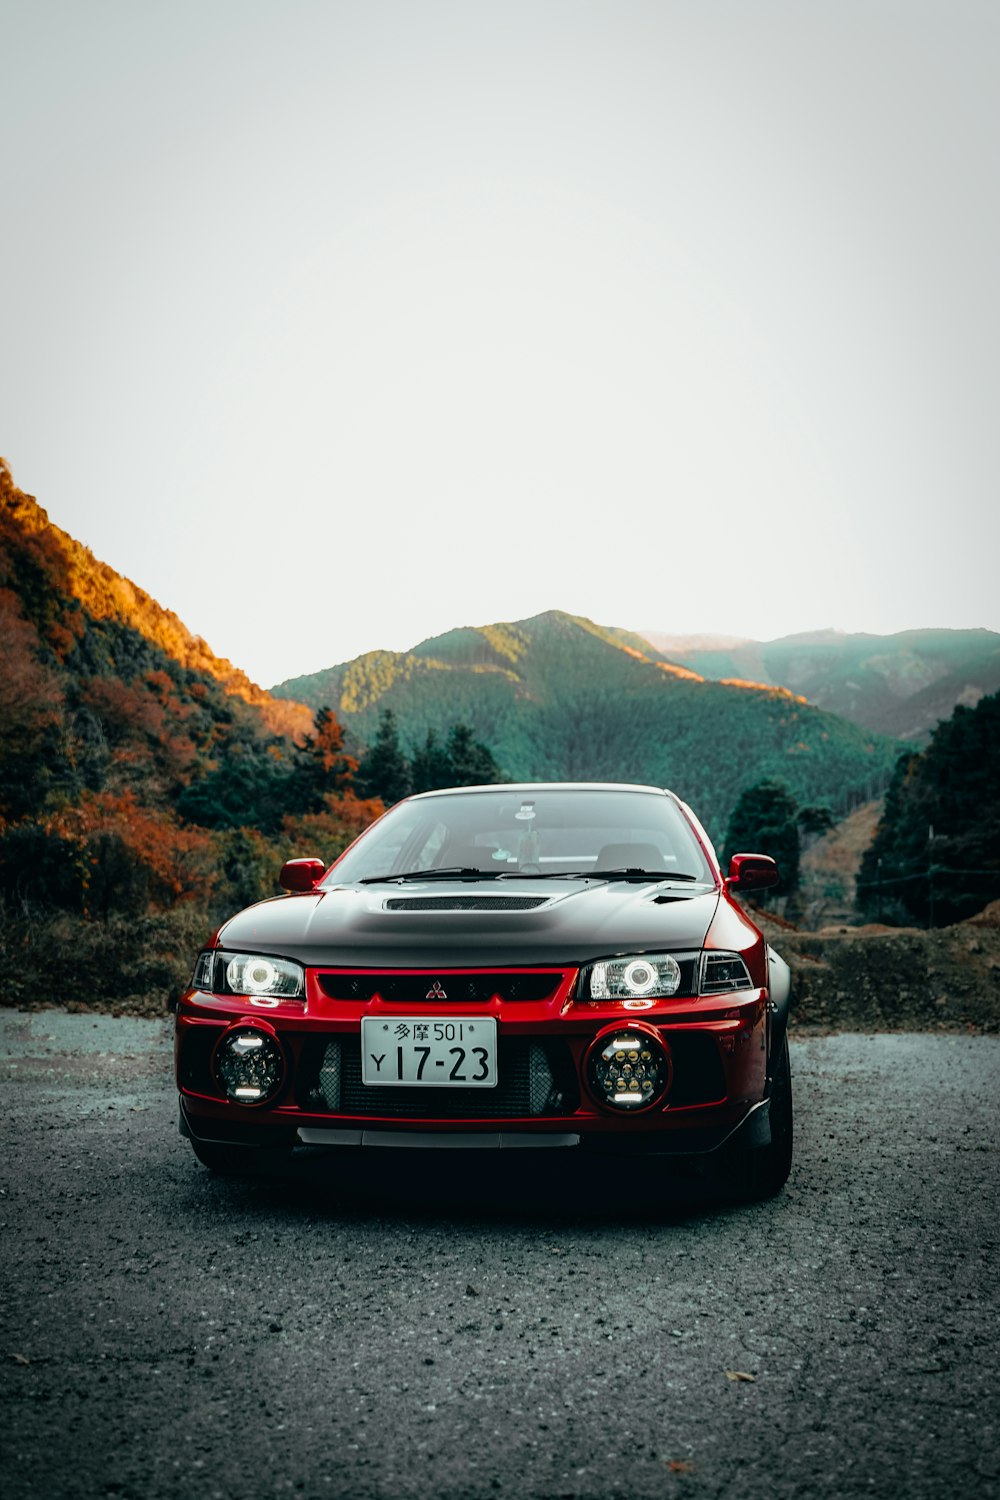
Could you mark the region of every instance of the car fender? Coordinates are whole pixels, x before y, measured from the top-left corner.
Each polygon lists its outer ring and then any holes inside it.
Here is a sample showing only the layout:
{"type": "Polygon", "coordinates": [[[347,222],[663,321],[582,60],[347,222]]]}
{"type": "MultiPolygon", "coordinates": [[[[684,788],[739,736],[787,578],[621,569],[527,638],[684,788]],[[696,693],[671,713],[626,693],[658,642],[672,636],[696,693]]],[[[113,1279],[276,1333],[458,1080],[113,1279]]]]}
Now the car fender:
{"type": "Polygon", "coordinates": [[[770,1057],[777,1057],[783,1043],[787,1028],[791,997],[791,971],[785,960],[769,945],[766,950],[768,965],[768,989],[771,1015],[770,1026],[770,1057]]]}

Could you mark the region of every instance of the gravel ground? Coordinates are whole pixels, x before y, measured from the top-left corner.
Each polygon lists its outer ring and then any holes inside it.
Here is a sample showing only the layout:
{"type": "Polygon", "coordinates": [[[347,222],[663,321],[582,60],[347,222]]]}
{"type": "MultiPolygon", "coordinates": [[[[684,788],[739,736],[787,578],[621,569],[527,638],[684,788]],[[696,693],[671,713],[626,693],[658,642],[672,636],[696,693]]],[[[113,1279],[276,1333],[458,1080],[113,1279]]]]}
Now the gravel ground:
{"type": "Polygon", "coordinates": [[[662,1198],[645,1176],[604,1167],[585,1180],[568,1165],[501,1167],[408,1154],[404,1172],[379,1151],[337,1166],[309,1164],[279,1183],[222,1182],[202,1169],[177,1133],[166,1024],[60,1012],[0,1012],[6,1128],[0,1222],[4,1254],[0,1432],[4,1496],[263,1499],[290,1493],[310,1500],[677,1497],[1000,1495],[1000,1423],[996,1393],[1000,1037],[842,1034],[792,1042],[798,1137],[792,1180],[773,1203],[736,1209],[662,1198]]]}

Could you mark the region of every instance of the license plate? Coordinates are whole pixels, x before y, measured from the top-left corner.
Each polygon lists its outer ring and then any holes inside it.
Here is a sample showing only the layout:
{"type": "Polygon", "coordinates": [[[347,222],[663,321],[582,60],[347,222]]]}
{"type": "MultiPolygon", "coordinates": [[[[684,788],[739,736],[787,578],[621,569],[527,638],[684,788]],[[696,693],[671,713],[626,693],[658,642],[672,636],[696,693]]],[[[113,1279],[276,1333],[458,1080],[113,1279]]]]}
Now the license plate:
{"type": "Polygon", "coordinates": [[[445,1020],[403,1016],[390,1018],[368,1017],[361,1020],[362,1078],[366,1086],[496,1087],[498,1082],[496,1059],[496,1019],[491,1017],[449,1017],[445,1020]]]}

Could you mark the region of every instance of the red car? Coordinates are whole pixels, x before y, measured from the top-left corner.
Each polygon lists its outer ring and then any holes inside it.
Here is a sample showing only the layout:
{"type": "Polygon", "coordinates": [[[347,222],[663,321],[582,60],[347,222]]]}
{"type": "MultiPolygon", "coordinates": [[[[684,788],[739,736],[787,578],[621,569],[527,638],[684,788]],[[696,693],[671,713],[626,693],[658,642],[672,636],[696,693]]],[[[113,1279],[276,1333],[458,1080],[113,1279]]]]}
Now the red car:
{"type": "Polygon", "coordinates": [[[221,1173],[275,1167],[293,1151],[378,1146],[500,1149],[540,1147],[597,1155],[642,1157],[648,1167],[715,1175],[739,1195],[762,1197],[777,1193],[790,1172],[792,1106],[786,1031],[790,989],[788,969],[733,897],[776,882],[775,862],[760,854],[736,854],[725,877],[710,841],[691,810],[668,790],[630,785],[538,783],[441,790],[407,798],[376,821],[327,871],[319,859],[292,859],[281,871],[286,894],[249,907],[222,926],[202,953],[176,1014],[176,1062],[181,1128],[201,1162],[221,1173]]]}

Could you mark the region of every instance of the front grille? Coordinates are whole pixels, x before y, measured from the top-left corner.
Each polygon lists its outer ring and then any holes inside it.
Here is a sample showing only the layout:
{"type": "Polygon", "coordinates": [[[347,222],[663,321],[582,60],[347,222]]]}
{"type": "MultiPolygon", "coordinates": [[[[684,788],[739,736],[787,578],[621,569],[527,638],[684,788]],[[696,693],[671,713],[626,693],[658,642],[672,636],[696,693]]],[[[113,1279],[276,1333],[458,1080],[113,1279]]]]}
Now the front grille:
{"type": "Polygon", "coordinates": [[[391,898],[385,901],[385,910],[433,912],[438,911],[483,911],[500,910],[519,911],[530,910],[546,903],[550,898],[545,896],[468,895],[464,896],[391,898]]]}
{"type": "Polygon", "coordinates": [[[315,1038],[302,1060],[300,1104],[311,1111],[327,1110],[348,1116],[462,1120],[533,1117],[571,1114],[579,1105],[579,1095],[572,1060],[564,1044],[552,1041],[540,1042],[524,1038],[501,1038],[498,1045],[498,1085],[492,1089],[412,1087],[367,1087],[362,1083],[360,1041],[358,1037],[315,1038]]]}
{"type": "Polygon", "coordinates": [[[320,987],[331,999],[369,1001],[377,994],[386,1002],[420,1004],[426,1001],[487,1002],[496,997],[504,1001],[541,1001],[551,997],[565,977],[565,971],[546,970],[477,972],[473,971],[450,972],[429,970],[418,973],[337,970],[318,973],[317,978],[320,987]]]}

